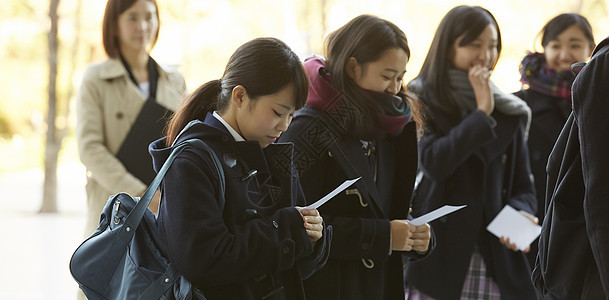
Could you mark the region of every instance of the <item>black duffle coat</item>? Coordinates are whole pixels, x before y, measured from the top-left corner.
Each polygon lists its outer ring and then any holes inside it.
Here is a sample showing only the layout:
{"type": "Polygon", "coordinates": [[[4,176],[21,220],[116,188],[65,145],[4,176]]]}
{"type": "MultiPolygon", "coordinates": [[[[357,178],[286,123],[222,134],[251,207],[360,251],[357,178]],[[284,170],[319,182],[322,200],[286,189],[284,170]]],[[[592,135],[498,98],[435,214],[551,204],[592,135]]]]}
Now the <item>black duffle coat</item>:
{"type": "MultiPolygon", "coordinates": [[[[305,299],[302,280],[308,277],[325,263],[329,252],[331,229],[326,226],[322,238],[313,246],[307,235],[302,217],[294,206],[303,206],[306,202],[299,183],[298,176],[292,164],[293,145],[289,144],[272,144],[262,150],[257,141],[236,142],[223,125],[209,113],[204,123],[199,122],[186,130],[179,136],[177,142],[193,138],[201,139],[210,146],[222,162],[225,180],[225,202],[220,201],[219,176],[208,153],[194,147],[187,147],[175,160],[166,174],[161,187],[162,194],[158,220],[168,258],[184,276],[203,292],[208,299],[305,299]],[[255,175],[250,175],[252,170],[258,171],[255,175]]],[[[170,152],[163,138],[150,145],[156,171],[160,168],[170,152]]]]}
{"type": "MultiPolygon", "coordinates": [[[[301,182],[308,201],[314,201],[324,196],[346,180],[361,177],[361,179],[326,203],[319,209],[325,220],[333,229],[333,238],[329,260],[323,268],[305,281],[305,292],[309,299],[404,299],[404,289],[403,266],[408,260],[424,258],[426,254],[419,254],[414,251],[409,252],[391,251],[390,230],[390,219],[407,219],[416,175],[417,159],[416,124],[410,121],[399,135],[376,140],[373,156],[378,162],[372,163],[361,141],[352,135],[338,132],[335,126],[336,119],[330,119],[321,111],[307,107],[297,112],[288,130],[279,139],[294,143],[296,154],[295,162],[301,177],[301,182]]],[[[435,246],[432,238],[430,250],[435,246]]]]}

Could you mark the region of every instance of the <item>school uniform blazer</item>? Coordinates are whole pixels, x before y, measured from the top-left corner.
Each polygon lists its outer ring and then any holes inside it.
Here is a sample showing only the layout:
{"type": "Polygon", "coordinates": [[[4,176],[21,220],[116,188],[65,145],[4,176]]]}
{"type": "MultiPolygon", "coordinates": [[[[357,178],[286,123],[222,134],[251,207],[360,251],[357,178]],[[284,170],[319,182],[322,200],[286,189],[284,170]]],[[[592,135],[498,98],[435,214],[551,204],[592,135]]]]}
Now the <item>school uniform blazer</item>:
{"type": "Polygon", "coordinates": [[[609,39],[605,38],[597,47],[590,61],[577,76],[572,89],[573,111],[559,137],[548,161],[548,182],[546,194],[546,218],[543,223],[539,244],[539,251],[533,276],[534,284],[544,299],[609,299],[609,155],[609,141],[607,137],[609,130],[609,39]]]}
{"type": "MultiPolygon", "coordinates": [[[[162,182],[162,196],[158,217],[160,230],[168,258],[185,277],[202,290],[208,299],[305,299],[302,281],[322,266],[328,257],[331,229],[326,225],[322,238],[313,246],[306,232],[302,217],[294,206],[304,206],[305,201],[296,172],[292,164],[292,144],[272,144],[262,150],[256,141],[236,142],[221,123],[209,113],[204,123],[199,123],[191,127],[180,136],[177,142],[193,138],[201,139],[209,145],[222,162],[225,181],[225,202],[221,203],[218,183],[219,175],[212,163],[209,152],[193,147],[188,147],[177,156],[162,182]],[[247,176],[253,170],[258,171],[255,175],[247,176]]],[[[150,151],[153,158],[155,170],[159,170],[170,152],[164,138],[151,144],[150,151]]]]}
{"type": "Polygon", "coordinates": [[[331,225],[334,231],[329,260],[322,269],[305,281],[305,291],[308,299],[404,299],[403,263],[402,254],[417,259],[425,256],[414,252],[390,251],[390,219],[407,219],[417,166],[416,123],[409,122],[400,135],[377,141],[375,156],[378,161],[377,178],[375,183],[375,171],[365,153],[360,140],[349,135],[338,135],[333,122],[316,109],[307,107],[298,111],[287,131],[281,135],[280,140],[294,143],[296,152],[295,161],[308,202],[316,201],[348,179],[362,178],[319,208],[325,222],[331,225]]]}
{"type": "MultiPolygon", "coordinates": [[[[115,156],[123,142],[146,100],[142,92],[130,79],[128,73],[119,59],[109,59],[103,62],[89,65],[84,74],[78,93],[76,107],[76,137],[80,159],[86,168],[87,183],[86,187],[88,207],[86,230],[88,236],[99,224],[99,216],[110,195],[125,192],[135,196],[145,191],[146,185],[127,171],[120,161],[115,156]]],[[[159,74],[156,99],[158,103],[170,110],[175,110],[181,101],[186,88],[183,76],[178,72],[177,68],[159,65],[159,74]]]]}
{"type": "Polygon", "coordinates": [[[498,285],[504,299],[535,299],[535,292],[530,279],[530,269],[523,252],[510,250],[500,243],[498,238],[493,236],[485,228],[506,204],[529,213],[535,213],[536,203],[524,131],[526,121],[524,116],[508,116],[496,110],[492,115],[496,122],[496,126],[484,112],[477,110],[462,119],[458,116],[435,112],[427,125],[427,132],[419,141],[419,166],[423,176],[413,199],[413,218],[446,205],[468,205],[465,208],[432,222],[437,241],[437,247],[427,259],[408,264],[405,280],[427,295],[439,299],[459,299],[474,247],[478,246],[487,268],[498,285]]]}

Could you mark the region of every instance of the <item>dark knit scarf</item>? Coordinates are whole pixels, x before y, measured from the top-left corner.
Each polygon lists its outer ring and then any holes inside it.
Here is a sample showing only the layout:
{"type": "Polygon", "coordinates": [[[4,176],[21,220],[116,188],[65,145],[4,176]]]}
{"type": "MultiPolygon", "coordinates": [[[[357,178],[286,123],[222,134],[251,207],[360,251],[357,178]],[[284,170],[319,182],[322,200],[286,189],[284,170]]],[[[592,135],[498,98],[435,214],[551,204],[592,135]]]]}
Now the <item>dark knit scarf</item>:
{"type": "MultiPolygon", "coordinates": [[[[332,82],[331,75],[325,68],[325,63],[323,59],[319,57],[310,57],[305,61],[304,66],[309,78],[310,86],[307,100],[307,104],[316,109],[326,112],[332,118],[338,121],[342,128],[339,128],[342,132],[354,134],[352,131],[352,124],[354,119],[359,117],[363,114],[367,113],[357,107],[351,102],[346,101],[342,94],[333,86],[332,82]]],[[[412,116],[412,111],[408,102],[402,97],[395,95],[366,90],[372,101],[376,101],[382,109],[384,114],[375,118],[378,122],[370,125],[375,127],[374,133],[374,137],[381,137],[391,135],[399,135],[412,116]]],[[[369,139],[369,137],[357,137],[369,139]]]]}
{"type": "MultiPolygon", "coordinates": [[[[467,115],[477,109],[477,105],[474,91],[468,77],[468,73],[466,71],[455,69],[449,69],[448,74],[453,98],[460,109],[463,116],[467,115]]],[[[507,115],[523,115],[527,117],[526,130],[527,135],[531,119],[531,111],[526,102],[511,94],[507,94],[503,92],[490,80],[490,86],[495,102],[495,109],[507,115]]]]}
{"type": "Polygon", "coordinates": [[[571,87],[575,77],[571,71],[557,71],[549,67],[543,53],[533,53],[529,52],[523,59],[520,66],[521,79],[519,80],[524,84],[529,85],[531,89],[543,94],[563,98],[570,98],[571,94],[571,87]]]}

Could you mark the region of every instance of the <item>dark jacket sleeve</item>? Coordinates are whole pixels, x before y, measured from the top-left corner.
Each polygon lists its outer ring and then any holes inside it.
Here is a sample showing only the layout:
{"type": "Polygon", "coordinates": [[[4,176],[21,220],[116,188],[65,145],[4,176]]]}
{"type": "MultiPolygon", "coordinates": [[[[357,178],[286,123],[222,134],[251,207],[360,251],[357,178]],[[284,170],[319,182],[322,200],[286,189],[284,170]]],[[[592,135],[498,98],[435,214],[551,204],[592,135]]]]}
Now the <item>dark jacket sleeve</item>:
{"type": "Polygon", "coordinates": [[[607,138],[609,126],[609,83],[609,61],[608,46],[605,46],[600,52],[595,55],[578,76],[573,87],[573,102],[576,121],[579,126],[580,145],[585,193],[583,205],[587,232],[594,257],[601,279],[605,295],[609,295],[609,223],[607,219],[609,215],[609,185],[607,181],[609,177],[609,142],[607,138]]]}
{"type": "Polygon", "coordinates": [[[323,236],[316,242],[313,253],[311,255],[304,257],[297,262],[300,267],[300,271],[302,279],[306,279],[312,275],[317,271],[323,267],[329,258],[330,252],[331,243],[333,235],[333,227],[324,222],[324,227],[323,236]]]}
{"type": "MultiPolygon", "coordinates": [[[[325,220],[323,223],[323,235],[315,244],[313,253],[300,259],[298,263],[302,279],[306,279],[323,267],[329,258],[331,243],[333,235],[333,228],[325,220]]],[[[307,204],[304,192],[299,184],[299,192],[298,190],[299,198],[298,205],[304,206],[307,204]]]]}
{"type": "Polygon", "coordinates": [[[419,167],[424,171],[425,175],[434,180],[441,181],[453,174],[457,168],[463,164],[469,156],[473,154],[476,150],[493,140],[496,136],[493,127],[493,120],[480,110],[476,110],[462,120],[459,124],[452,128],[446,134],[435,132],[428,132],[419,142],[420,163],[419,167]]]}
{"type": "MultiPolygon", "coordinates": [[[[223,219],[223,209],[218,200],[218,176],[215,172],[209,156],[199,155],[187,149],[178,156],[164,178],[161,209],[159,215],[159,223],[165,240],[169,258],[183,275],[197,286],[206,287],[233,283],[292,268],[297,260],[311,254],[313,248],[304,228],[301,215],[294,207],[288,207],[277,210],[272,216],[253,219],[242,225],[234,226],[229,230],[223,219]]],[[[226,199],[227,204],[234,200],[226,199]]]]}

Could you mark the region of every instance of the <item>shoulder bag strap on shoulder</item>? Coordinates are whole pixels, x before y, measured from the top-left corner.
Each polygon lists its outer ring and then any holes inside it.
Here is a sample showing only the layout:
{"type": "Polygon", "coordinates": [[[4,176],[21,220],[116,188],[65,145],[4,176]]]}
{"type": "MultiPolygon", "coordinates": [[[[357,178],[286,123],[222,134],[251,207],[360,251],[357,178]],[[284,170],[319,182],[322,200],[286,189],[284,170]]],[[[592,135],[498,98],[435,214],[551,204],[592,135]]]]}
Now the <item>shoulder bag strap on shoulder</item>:
{"type": "Polygon", "coordinates": [[[191,145],[203,150],[208,153],[209,153],[215,166],[217,172],[219,176],[219,188],[220,198],[219,200],[222,207],[224,206],[225,179],[223,169],[219,159],[215,153],[206,143],[199,139],[189,139],[174,146],[172,151],[152,182],[146,190],[143,195],[125,221],[125,224],[131,227],[135,232],[147,208],[151,201],[154,194],[159,187],[162,180],[175,158],[179,155],[184,148],[191,145]]]}

